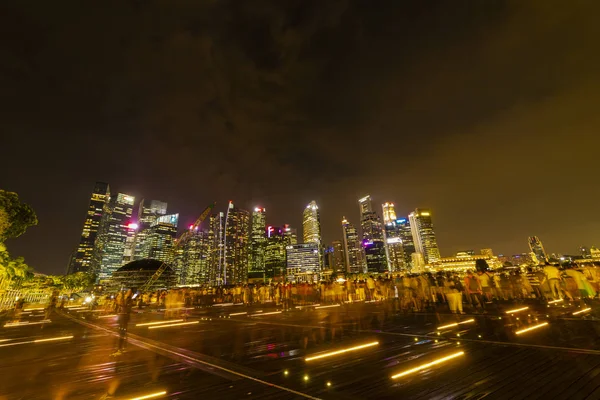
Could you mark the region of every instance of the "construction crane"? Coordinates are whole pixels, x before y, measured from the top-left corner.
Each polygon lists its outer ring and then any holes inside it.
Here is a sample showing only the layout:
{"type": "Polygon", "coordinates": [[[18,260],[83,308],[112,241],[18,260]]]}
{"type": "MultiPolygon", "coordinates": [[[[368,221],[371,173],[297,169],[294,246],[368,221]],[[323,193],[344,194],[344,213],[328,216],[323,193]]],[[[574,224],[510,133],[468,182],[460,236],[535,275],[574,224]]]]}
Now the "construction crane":
{"type": "MultiPolygon", "coordinates": [[[[207,207],[205,209],[197,219],[193,225],[192,225],[177,238],[176,237],[175,242],[172,248],[173,253],[176,253],[177,249],[185,244],[197,229],[210,213],[214,207],[216,203],[214,202],[207,207]]],[[[167,262],[163,261],[163,262],[160,266],[152,276],[140,289],[141,292],[146,292],[161,276],[168,266],[167,262]]]]}

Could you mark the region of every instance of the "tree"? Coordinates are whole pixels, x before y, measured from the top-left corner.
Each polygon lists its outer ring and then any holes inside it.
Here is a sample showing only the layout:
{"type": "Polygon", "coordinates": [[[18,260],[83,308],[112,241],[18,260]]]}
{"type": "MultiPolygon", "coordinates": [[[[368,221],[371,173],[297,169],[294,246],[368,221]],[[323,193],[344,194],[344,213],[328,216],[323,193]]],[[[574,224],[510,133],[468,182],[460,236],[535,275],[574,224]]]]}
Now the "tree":
{"type": "Polygon", "coordinates": [[[29,226],[37,225],[38,221],[36,214],[28,204],[21,203],[18,197],[17,193],[5,191],[0,189],[0,242],[4,242],[6,239],[15,238],[23,234],[29,226]]]}

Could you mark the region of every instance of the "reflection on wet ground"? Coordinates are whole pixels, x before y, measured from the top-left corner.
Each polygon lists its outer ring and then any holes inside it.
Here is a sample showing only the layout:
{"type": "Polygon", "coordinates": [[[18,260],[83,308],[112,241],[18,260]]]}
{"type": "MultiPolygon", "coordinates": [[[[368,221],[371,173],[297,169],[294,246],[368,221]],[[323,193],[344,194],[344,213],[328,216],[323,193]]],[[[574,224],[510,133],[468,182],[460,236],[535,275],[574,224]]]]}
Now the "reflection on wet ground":
{"type": "Polygon", "coordinates": [[[200,308],[166,320],[161,311],[146,309],[132,315],[127,352],[116,355],[116,321],[114,317],[71,310],[52,316],[50,323],[40,324],[35,311],[23,316],[19,325],[5,319],[0,338],[2,393],[10,399],[130,398],[156,394],[158,398],[194,398],[218,395],[224,398],[396,398],[400,396],[417,399],[468,398],[600,398],[600,349],[597,314],[600,309],[596,303],[586,305],[566,303],[489,305],[486,314],[456,315],[435,311],[407,315],[395,314],[387,303],[347,304],[336,307],[281,310],[274,306],[254,307],[237,306],[200,308]]]}

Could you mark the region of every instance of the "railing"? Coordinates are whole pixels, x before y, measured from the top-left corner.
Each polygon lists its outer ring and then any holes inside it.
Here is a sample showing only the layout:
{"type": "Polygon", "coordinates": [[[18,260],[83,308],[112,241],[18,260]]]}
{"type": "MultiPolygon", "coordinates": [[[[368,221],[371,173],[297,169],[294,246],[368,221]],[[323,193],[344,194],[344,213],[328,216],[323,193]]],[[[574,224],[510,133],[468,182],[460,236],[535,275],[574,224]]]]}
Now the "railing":
{"type": "Polygon", "coordinates": [[[49,294],[44,292],[23,292],[19,290],[5,290],[0,292],[0,310],[3,310],[13,308],[15,303],[19,299],[24,299],[27,304],[45,304],[48,302],[49,294]]]}

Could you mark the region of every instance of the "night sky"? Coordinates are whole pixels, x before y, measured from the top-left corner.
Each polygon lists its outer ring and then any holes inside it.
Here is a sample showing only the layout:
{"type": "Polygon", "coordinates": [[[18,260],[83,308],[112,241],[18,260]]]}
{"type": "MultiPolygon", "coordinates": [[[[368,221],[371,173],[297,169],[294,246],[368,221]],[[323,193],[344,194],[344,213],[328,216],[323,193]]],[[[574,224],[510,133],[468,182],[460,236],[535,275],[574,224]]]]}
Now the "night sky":
{"type": "Polygon", "coordinates": [[[0,3],[0,129],[2,133],[0,188],[15,191],[36,210],[40,224],[7,244],[13,256],[23,255],[30,266],[44,273],[63,273],[78,241],[94,181],[108,181],[113,191],[169,202],[169,211],[182,213],[182,226],[190,222],[214,199],[223,211],[229,199],[243,207],[266,206],[270,225],[292,224],[300,233],[302,209],[311,199],[319,202],[325,242],[341,239],[341,215],[358,225],[358,198],[369,192],[378,208],[383,201],[395,201],[399,215],[418,207],[431,207],[442,256],[448,256],[459,250],[492,247],[497,254],[527,251],[527,235],[539,235],[549,252],[576,253],[578,245],[600,245],[599,185],[597,161],[600,142],[600,23],[600,1],[459,1],[212,0],[208,1],[37,1],[5,0],[0,3]]]}

